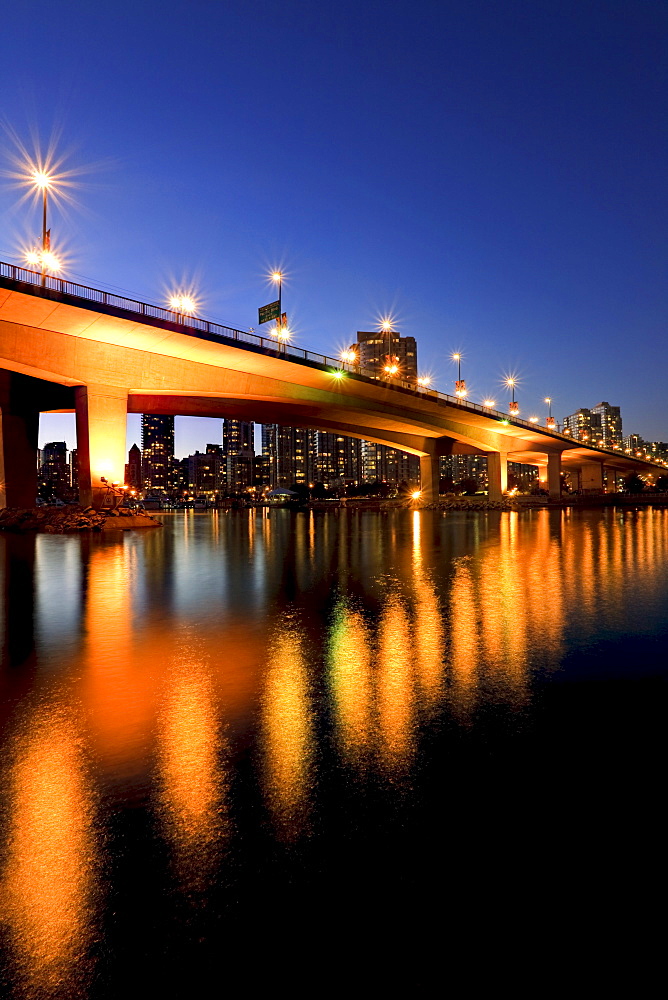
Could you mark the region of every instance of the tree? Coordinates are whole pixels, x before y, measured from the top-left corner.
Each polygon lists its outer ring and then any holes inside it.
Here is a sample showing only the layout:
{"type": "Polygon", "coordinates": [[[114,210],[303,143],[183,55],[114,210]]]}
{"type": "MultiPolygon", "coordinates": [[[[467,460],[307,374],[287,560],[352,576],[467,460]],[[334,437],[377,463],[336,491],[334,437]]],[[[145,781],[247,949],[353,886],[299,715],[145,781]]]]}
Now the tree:
{"type": "Polygon", "coordinates": [[[629,472],[624,478],[624,492],[632,494],[638,494],[643,492],[645,488],[645,480],[636,472],[629,472]]]}
{"type": "Polygon", "coordinates": [[[655,486],[656,491],[661,492],[668,492],[668,475],[662,475],[657,478],[655,486]]]}
{"type": "Polygon", "coordinates": [[[478,486],[477,480],[470,478],[466,478],[461,480],[459,485],[460,485],[462,492],[466,495],[473,495],[477,492],[478,486]]]}

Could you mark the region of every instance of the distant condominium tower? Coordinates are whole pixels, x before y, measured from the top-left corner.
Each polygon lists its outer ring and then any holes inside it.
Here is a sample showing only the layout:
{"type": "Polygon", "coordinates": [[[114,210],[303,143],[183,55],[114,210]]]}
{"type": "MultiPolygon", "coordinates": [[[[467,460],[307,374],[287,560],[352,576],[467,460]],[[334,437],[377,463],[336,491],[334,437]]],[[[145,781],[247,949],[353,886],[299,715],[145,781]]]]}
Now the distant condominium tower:
{"type": "Polygon", "coordinates": [[[315,481],[338,486],[356,484],[362,481],[362,444],[360,440],[332,432],[314,431],[313,436],[312,449],[314,453],[312,457],[314,469],[312,476],[315,481]]]}
{"type": "Polygon", "coordinates": [[[60,442],[48,442],[41,451],[41,458],[39,472],[39,492],[46,496],[51,495],[61,497],[71,484],[71,472],[68,460],[66,441],[60,442]]]}
{"type": "Polygon", "coordinates": [[[152,490],[170,490],[173,484],[174,434],[174,416],[143,414],[141,423],[142,435],[142,475],[145,489],[152,490]]]}
{"type": "Polygon", "coordinates": [[[605,447],[612,447],[616,444],[621,444],[622,440],[622,421],[620,407],[611,405],[604,401],[591,408],[591,413],[599,416],[600,420],[601,438],[605,447]]]}
{"type": "Polygon", "coordinates": [[[362,469],[364,482],[382,482],[398,484],[404,482],[409,484],[418,485],[420,481],[420,461],[418,457],[388,446],[364,440],[362,444],[362,469]]]}
{"type": "Polygon", "coordinates": [[[305,485],[309,483],[312,472],[311,453],[312,432],[307,429],[274,424],[264,424],[262,430],[262,453],[268,464],[269,483],[272,488],[281,487],[289,487],[294,484],[305,485]]]}
{"type": "Polygon", "coordinates": [[[602,402],[591,408],[582,408],[563,419],[563,431],[577,440],[610,447],[622,443],[622,419],[619,407],[613,406],[606,402],[602,402]]]}
{"type": "Polygon", "coordinates": [[[142,486],[142,457],[140,449],[135,442],[129,451],[128,456],[128,462],[125,467],[125,481],[126,485],[133,489],[140,489],[142,486]]]}
{"type": "Polygon", "coordinates": [[[375,370],[383,377],[387,377],[386,368],[396,365],[396,377],[409,380],[417,378],[417,345],[414,337],[402,337],[399,332],[391,330],[379,331],[357,331],[357,351],[360,367],[375,370]]]}
{"type": "Polygon", "coordinates": [[[226,418],[223,423],[223,452],[225,467],[225,474],[227,489],[231,492],[241,492],[253,485],[254,473],[253,469],[254,461],[254,423],[226,418]]]}

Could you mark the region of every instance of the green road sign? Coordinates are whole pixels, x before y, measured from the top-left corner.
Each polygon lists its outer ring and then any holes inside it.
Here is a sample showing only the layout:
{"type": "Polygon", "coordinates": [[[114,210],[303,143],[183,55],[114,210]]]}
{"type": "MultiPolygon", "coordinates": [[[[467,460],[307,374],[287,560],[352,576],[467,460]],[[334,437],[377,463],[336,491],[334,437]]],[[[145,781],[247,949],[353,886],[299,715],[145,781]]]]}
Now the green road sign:
{"type": "Polygon", "coordinates": [[[259,308],[258,312],[259,324],[262,324],[280,317],[280,305],[278,300],[269,304],[259,308]]]}

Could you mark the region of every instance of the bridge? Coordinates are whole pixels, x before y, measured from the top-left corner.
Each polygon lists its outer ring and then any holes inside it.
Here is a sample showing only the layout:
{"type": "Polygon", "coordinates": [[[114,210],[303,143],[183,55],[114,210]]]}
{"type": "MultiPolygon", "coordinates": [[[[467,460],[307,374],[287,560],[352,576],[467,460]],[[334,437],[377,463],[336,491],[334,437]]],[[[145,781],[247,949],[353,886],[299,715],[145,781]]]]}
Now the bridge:
{"type": "Polygon", "coordinates": [[[507,461],[538,465],[551,496],[561,496],[561,471],[577,472],[583,489],[602,490],[605,477],[614,490],[617,476],[634,470],[650,477],[666,472],[664,466],[611,449],[586,445],[549,428],[399,379],[381,380],[375,372],[249,333],[177,314],[173,311],[0,262],[0,506],[33,506],[36,494],[36,454],[40,412],[75,412],[81,502],[98,503],[104,490],[103,481],[124,481],[127,412],[221,417],[317,428],[377,442],[420,456],[421,486],[425,499],[438,494],[440,455],[486,454],[490,497],[500,497],[507,488],[507,461]]]}

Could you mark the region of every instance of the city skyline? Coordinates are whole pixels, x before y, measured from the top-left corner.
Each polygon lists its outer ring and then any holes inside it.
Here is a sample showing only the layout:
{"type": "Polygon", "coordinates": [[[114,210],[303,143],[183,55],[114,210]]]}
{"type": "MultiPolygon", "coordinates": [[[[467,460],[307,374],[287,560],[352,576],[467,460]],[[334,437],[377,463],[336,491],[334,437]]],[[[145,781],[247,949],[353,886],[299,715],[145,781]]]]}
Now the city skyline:
{"type": "MultiPolygon", "coordinates": [[[[258,327],[257,308],[273,299],[270,269],[284,268],[283,302],[297,345],[332,355],[389,314],[397,330],[418,340],[421,369],[433,375],[435,388],[452,393],[456,375],[450,354],[459,352],[471,399],[494,397],[505,410],[504,374],[517,374],[521,416],[544,416],[546,395],[558,419],[606,398],[622,408],[626,430],[653,441],[667,438],[663,380],[668,357],[665,341],[665,140],[659,118],[666,90],[660,55],[666,28],[665,7],[655,3],[492,5],[452,3],[420,13],[406,3],[317,10],[303,3],[245,6],[170,3],[136,10],[121,1],[110,14],[65,3],[57,23],[32,16],[30,37],[24,34],[25,19],[45,6],[39,2],[7,13],[6,112],[1,167],[6,170],[12,151],[11,130],[32,150],[31,129],[43,149],[56,127],[65,168],[82,171],[75,205],[49,205],[52,245],[70,257],[66,275],[85,284],[123,289],[145,301],[164,303],[170,291],[192,289],[200,295],[200,315],[241,328],[258,327]],[[49,92],[45,95],[36,66],[49,66],[49,92]]],[[[0,186],[1,258],[15,262],[40,229],[40,211],[5,176],[0,186]]],[[[188,454],[212,439],[210,427],[177,417],[177,452],[188,454]]],[[[70,439],[66,418],[45,418],[40,441],[70,439]]],[[[140,440],[130,416],[128,443],[140,440]]]]}

